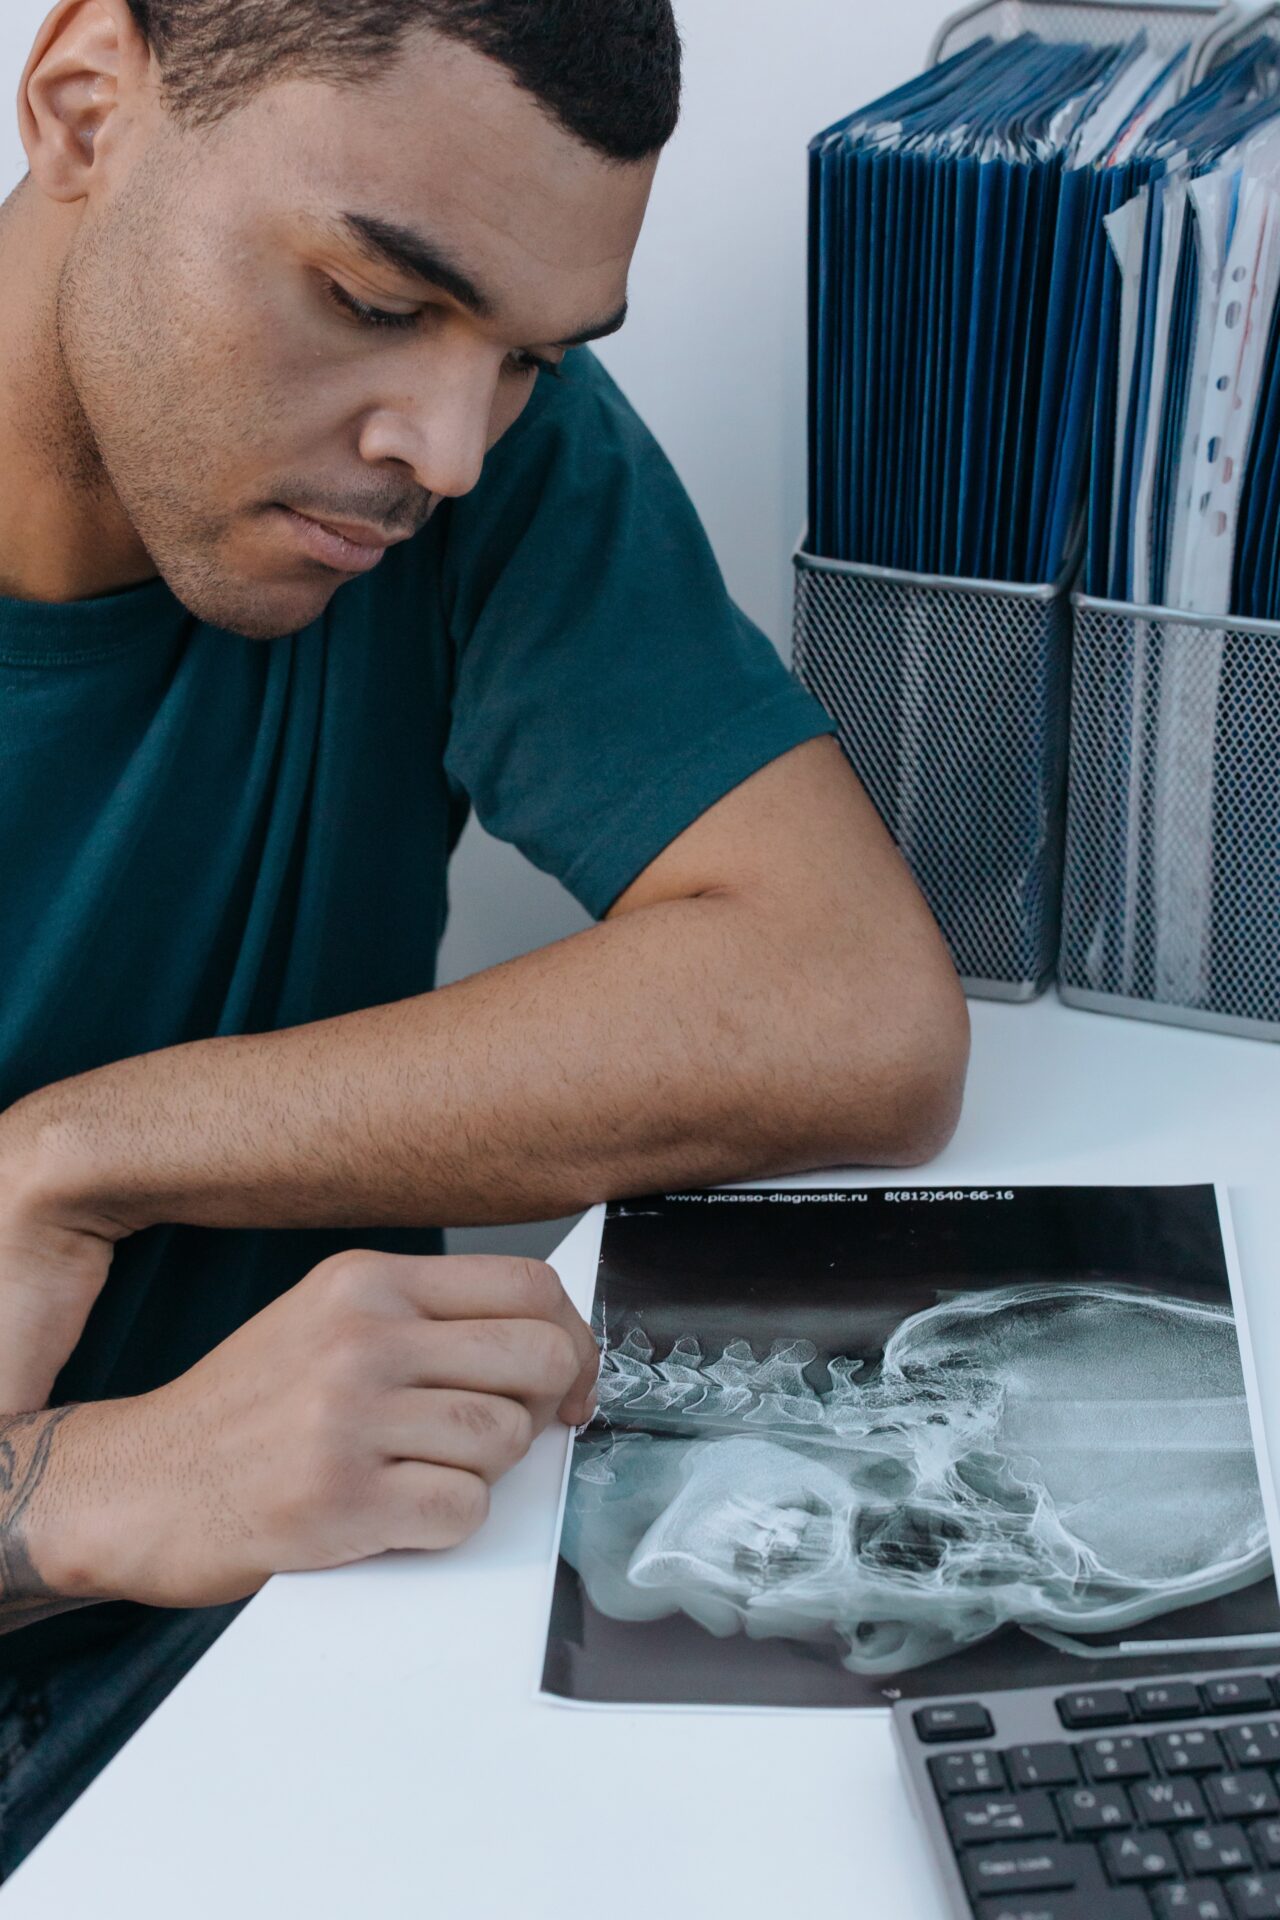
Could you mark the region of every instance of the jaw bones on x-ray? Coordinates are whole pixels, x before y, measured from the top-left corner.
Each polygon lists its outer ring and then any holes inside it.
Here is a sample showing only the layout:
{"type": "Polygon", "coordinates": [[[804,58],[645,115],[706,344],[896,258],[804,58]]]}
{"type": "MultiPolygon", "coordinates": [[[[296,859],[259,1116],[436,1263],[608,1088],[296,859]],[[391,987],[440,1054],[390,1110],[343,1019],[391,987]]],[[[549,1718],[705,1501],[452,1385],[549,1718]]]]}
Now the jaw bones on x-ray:
{"type": "Polygon", "coordinates": [[[778,1339],[764,1359],[738,1339],[710,1358],[693,1337],[679,1338],[662,1359],[636,1324],[603,1361],[596,1421],[575,1443],[560,1549],[596,1610],[617,1620],[650,1621],[681,1612],[713,1635],[837,1641],[850,1672],[889,1676],[930,1663],[1012,1624],[1068,1653],[1099,1655],[1072,1637],[1105,1635],[1258,1582],[1271,1560],[1232,1310],[1121,1283],[1071,1281],[954,1292],[897,1325],[876,1364],[844,1356],[820,1363],[810,1341],[778,1339]]]}

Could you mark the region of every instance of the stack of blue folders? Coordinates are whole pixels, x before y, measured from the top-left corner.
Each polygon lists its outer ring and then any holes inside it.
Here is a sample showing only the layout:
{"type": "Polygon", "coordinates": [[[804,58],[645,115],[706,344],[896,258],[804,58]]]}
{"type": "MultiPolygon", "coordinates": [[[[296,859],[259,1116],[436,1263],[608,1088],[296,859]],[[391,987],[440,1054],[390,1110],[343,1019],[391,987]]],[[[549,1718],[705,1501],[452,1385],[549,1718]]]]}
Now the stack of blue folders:
{"type": "Polygon", "coordinates": [[[1114,626],[1106,736],[1117,805],[1076,906],[1101,986],[1121,996],[1248,1017],[1275,1000],[1280,913],[1280,643],[1231,622],[1280,619],[1280,45],[1260,38],[1238,52],[1149,129],[1135,154],[1135,190],[1106,222],[1112,255],[1104,293],[1085,585],[1095,597],[1207,615],[1193,626],[1137,614],[1114,626]]]}
{"type": "Polygon", "coordinates": [[[1280,358],[1276,351],[1277,294],[1280,289],[1280,44],[1261,38],[1238,52],[1148,130],[1135,155],[1134,190],[1106,221],[1113,257],[1105,282],[1102,325],[1104,342],[1096,408],[1086,587],[1101,597],[1237,617],[1280,618],[1280,358]]]}
{"type": "Polygon", "coordinates": [[[820,556],[924,573],[1020,583],[1057,580],[1080,533],[1109,267],[1103,219],[1131,199],[1149,164],[1136,158],[1145,134],[1177,100],[1186,53],[1155,55],[1142,35],[1117,48],[1047,43],[1025,34],[1005,44],[982,41],[820,134],[810,144],[810,282],[809,549],[820,556]]]}
{"type": "MultiPolygon", "coordinates": [[[[1027,35],[1001,44],[984,40],[825,131],[810,143],[809,552],[821,558],[943,578],[1042,586],[1071,575],[1083,551],[1085,591],[1094,598],[1200,614],[1198,627],[1128,612],[1116,621],[1106,700],[1107,844],[1090,844],[1076,902],[1093,985],[1109,995],[1247,1015],[1256,993],[1259,958],[1280,949],[1280,641],[1231,628],[1232,620],[1280,621],[1280,44],[1261,35],[1226,57],[1184,97],[1186,52],[1155,54],[1142,35],[1112,48],[1048,43],[1027,35]]],[[[1004,743],[996,725],[977,738],[968,715],[1000,709],[997,659],[961,708],[936,629],[877,697],[900,752],[894,820],[941,819],[970,791],[1025,795],[1035,775],[1027,746],[1004,743]]],[[[1015,878],[1033,870],[1022,846],[1004,850],[1015,878]]]]}

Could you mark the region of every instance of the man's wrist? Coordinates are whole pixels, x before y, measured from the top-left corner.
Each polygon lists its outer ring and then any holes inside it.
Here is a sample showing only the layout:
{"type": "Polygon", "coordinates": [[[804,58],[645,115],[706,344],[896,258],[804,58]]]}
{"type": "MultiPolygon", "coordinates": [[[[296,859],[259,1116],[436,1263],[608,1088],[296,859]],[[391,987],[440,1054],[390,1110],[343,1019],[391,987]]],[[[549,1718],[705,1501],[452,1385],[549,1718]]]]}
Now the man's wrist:
{"type": "MultiPolygon", "coordinates": [[[[130,1507],[127,1463],[116,1459],[117,1427],[131,1401],[74,1403],[16,1419],[38,1424],[27,1473],[35,1483],[19,1520],[30,1580],[50,1594],[81,1602],[118,1600],[130,1597],[129,1560],[136,1550],[136,1519],[130,1507]]],[[[0,1448],[12,1423],[0,1418],[0,1448]]]]}

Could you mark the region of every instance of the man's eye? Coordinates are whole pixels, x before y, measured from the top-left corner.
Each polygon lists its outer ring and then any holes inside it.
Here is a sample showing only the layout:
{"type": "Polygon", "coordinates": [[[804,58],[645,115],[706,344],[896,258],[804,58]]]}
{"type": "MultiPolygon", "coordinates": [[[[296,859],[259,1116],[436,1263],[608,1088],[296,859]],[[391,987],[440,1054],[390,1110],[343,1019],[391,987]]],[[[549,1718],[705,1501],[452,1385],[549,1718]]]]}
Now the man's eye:
{"type": "Polygon", "coordinates": [[[508,364],[515,372],[527,375],[544,372],[554,378],[561,378],[561,364],[544,359],[525,350],[516,350],[508,357],[508,364]]]}
{"type": "MultiPolygon", "coordinates": [[[[403,329],[413,327],[421,317],[421,310],[402,313],[375,308],[362,301],[327,275],[323,277],[326,296],[332,304],[345,314],[370,327],[403,329]]],[[[508,368],[513,372],[527,376],[541,372],[559,378],[561,373],[560,364],[543,358],[526,350],[515,350],[508,357],[508,368]]]]}
{"type": "Polygon", "coordinates": [[[371,307],[351,294],[328,276],[324,276],[325,292],[330,301],[341,310],[359,320],[362,324],[378,327],[409,328],[416,324],[420,312],[398,313],[371,307]]]}

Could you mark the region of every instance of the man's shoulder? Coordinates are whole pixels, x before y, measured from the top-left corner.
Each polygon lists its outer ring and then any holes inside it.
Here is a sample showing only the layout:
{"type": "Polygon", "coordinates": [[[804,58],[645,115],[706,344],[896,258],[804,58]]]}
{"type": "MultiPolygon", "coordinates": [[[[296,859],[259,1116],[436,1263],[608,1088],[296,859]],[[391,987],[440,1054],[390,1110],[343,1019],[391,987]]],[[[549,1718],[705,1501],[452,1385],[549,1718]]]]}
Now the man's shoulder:
{"type": "Polygon", "coordinates": [[[476,595],[481,599],[518,547],[547,549],[547,563],[559,565],[566,528],[589,548],[602,515],[608,517],[610,502],[662,455],[639,417],[603,364],[586,348],[570,350],[558,378],[540,375],[522,414],[488,452],[478,482],[466,495],[442,501],[424,527],[405,543],[391,549],[378,568],[344,588],[335,601],[341,618],[398,619],[407,608],[418,621],[424,598],[443,607],[450,626],[476,595]]]}
{"type": "Polygon", "coordinates": [[[629,413],[631,409],[620,388],[596,353],[589,346],[570,349],[560,364],[558,375],[539,374],[532,396],[513,432],[530,420],[550,411],[565,413],[602,408],[607,411],[619,409],[629,413]]]}
{"type": "Polygon", "coordinates": [[[479,481],[467,494],[444,502],[429,525],[437,531],[434,550],[444,571],[446,591],[466,576],[487,587],[518,548],[528,554],[545,547],[549,565],[566,565],[565,542],[572,542],[579,556],[590,551],[616,516],[617,504],[638,486],[648,494],[668,468],[664,454],[618,385],[594,354],[582,348],[569,351],[559,378],[541,375],[522,414],[487,454],[479,481]]]}
{"type": "Polygon", "coordinates": [[[598,357],[589,348],[575,348],[565,356],[558,376],[539,375],[532,395],[517,421],[494,447],[486,466],[524,457],[536,448],[581,441],[589,445],[603,446],[624,444],[633,436],[644,438],[646,431],[635,410],[598,357]]]}

